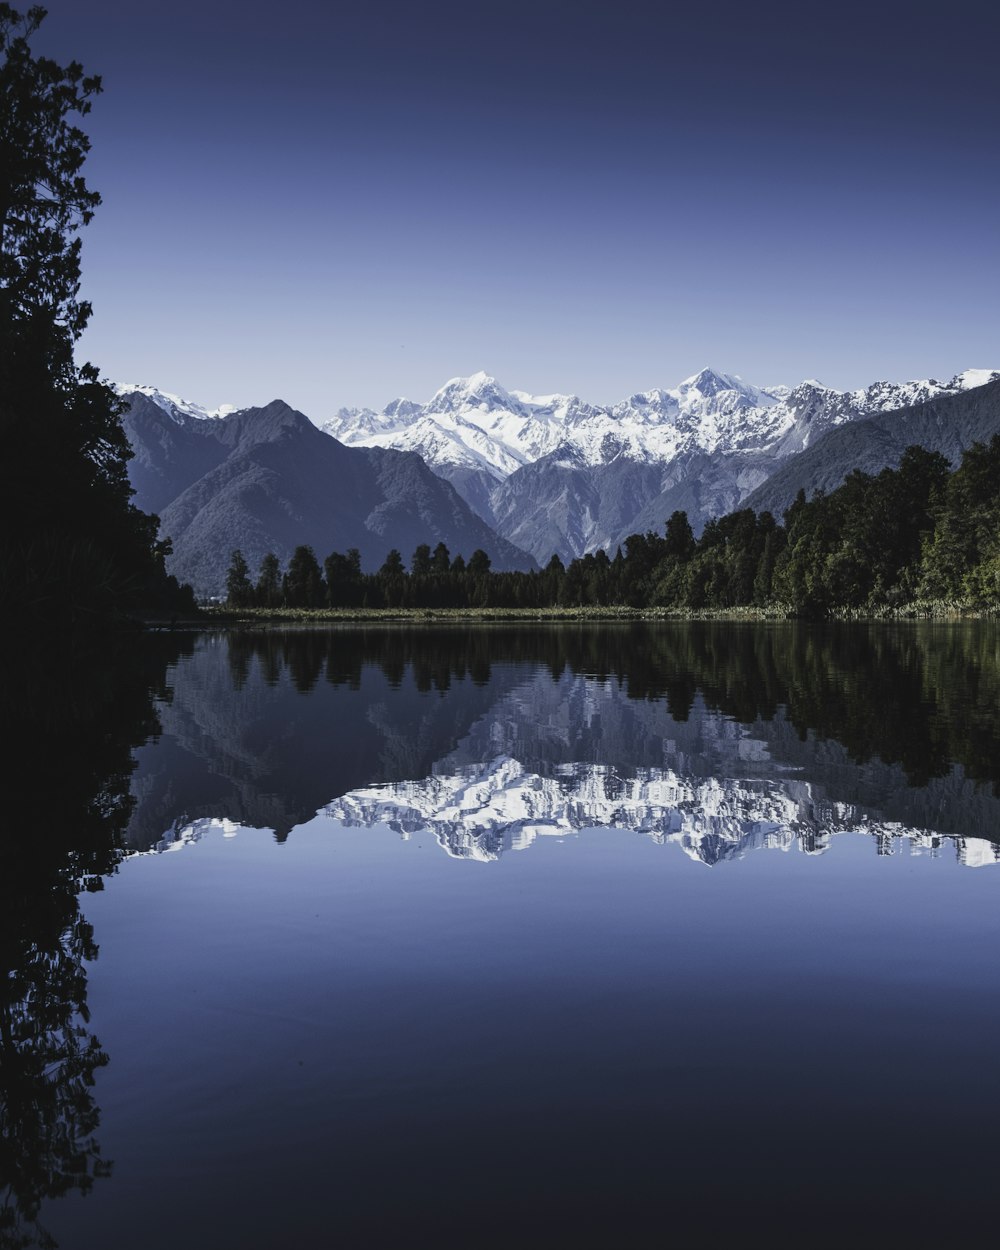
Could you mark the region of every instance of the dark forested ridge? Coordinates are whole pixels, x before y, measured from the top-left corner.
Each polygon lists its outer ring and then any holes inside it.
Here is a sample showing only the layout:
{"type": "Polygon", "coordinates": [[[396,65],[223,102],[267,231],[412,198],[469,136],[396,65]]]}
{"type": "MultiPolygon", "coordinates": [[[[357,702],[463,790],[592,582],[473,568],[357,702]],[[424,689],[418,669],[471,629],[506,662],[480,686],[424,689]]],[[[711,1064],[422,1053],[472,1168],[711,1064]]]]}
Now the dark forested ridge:
{"type": "Polygon", "coordinates": [[[602,550],[565,564],[555,555],[540,572],[495,572],[485,551],[452,560],[446,544],[417,546],[407,566],[398,548],[391,551],[376,574],[363,573],[359,551],[332,552],[321,565],[312,546],[299,544],[283,575],[276,555],[265,556],[255,577],[240,549],[232,552],[226,596],[230,607],[439,608],[627,606],[719,609],[780,604],[798,616],[823,617],[839,610],[869,612],[929,600],[986,608],[1000,606],[1000,437],[973,445],[952,473],[943,455],[914,446],[904,451],[899,467],[872,475],[855,470],[837,490],[808,499],[801,490],[779,523],[771,513],[742,509],[710,522],[696,540],[685,511],[674,511],[662,533],[632,534],[612,558],[602,550]]]}
{"type": "Polygon", "coordinates": [[[493,532],[448,483],[433,473],[414,452],[346,447],[282,401],[234,413],[224,418],[178,422],[140,392],[130,395],[125,427],[135,455],[129,472],[140,504],[160,512],[162,532],[171,538],[170,569],[204,594],[217,594],[225,583],[229,551],[238,546],[255,568],[269,551],[286,561],[298,544],[325,550],[335,543],[357,549],[365,568],[377,568],[391,549],[418,541],[443,542],[467,556],[482,547],[499,568],[532,568],[534,559],[493,532]]]}
{"type": "Polygon", "coordinates": [[[157,519],[135,508],[126,470],[130,449],[121,423],[121,403],[92,364],[76,365],[73,348],[89,321],[91,306],[80,298],[80,229],[90,221],[101,200],[79,173],[91,145],[72,118],[85,116],[102,84],[74,62],[65,67],[31,53],[30,40],[46,12],[36,7],[22,15],[5,3],[0,4],[0,337],[0,425],[4,446],[2,488],[8,517],[0,544],[0,586],[17,619],[36,626],[53,618],[78,627],[147,608],[193,607],[193,599],[166,576],[164,562],[170,546],[157,538],[157,519]]]}
{"type": "Polygon", "coordinates": [[[942,454],[953,464],[957,464],[965,450],[976,442],[988,443],[1000,430],[1000,380],[954,395],[944,396],[906,408],[843,424],[827,432],[811,446],[788,460],[744,500],[742,506],[758,512],[768,510],[778,515],[792,503],[801,488],[808,497],[820,489],[829,492],[840,486],[851,471],[862,466],[869,473],[888,467],[897,467],[906,448],[914,444],[942,454]]]}

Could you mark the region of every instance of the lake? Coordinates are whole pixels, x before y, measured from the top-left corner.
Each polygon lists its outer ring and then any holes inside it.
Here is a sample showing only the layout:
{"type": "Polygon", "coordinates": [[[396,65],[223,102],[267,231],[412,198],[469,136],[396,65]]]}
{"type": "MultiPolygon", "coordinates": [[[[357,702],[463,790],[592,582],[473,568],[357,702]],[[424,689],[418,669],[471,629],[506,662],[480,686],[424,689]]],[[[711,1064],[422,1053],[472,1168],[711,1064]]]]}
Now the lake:
{"type": "Polygon", "coordinates": [[[901,625],[709,624],[390,626],[160,636],[16,665],[6,703],[16,730],[2,868],[3,944],[9,977],[2,1010],[3,1246],[43,1244],[43,1229],[65,1250],[414,1244],[436,1246],[716,1245],[752,1234],[771,1245],[980,1243],[996,1221],[1000,1081],[1000,631],[994,622],[901,625]],[[44,786],[17,785],[42,763],[44,786]]]}

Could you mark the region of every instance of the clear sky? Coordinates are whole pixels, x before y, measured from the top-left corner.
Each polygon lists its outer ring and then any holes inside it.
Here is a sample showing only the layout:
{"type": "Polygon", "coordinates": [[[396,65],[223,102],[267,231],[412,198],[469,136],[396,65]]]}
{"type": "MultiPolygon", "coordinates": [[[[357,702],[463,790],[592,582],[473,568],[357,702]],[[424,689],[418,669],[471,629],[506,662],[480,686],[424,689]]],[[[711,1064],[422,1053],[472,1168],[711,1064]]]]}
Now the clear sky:
{"type": "Polygon", "coordinates": [[[112,379],[150,383],[205,404],[259,404],[279,395],[319,421],[344,404],[380,407],[397,394],[424,400],[448,378],[484,369],[512,389],[576,392],[597,403],[676,382],[708,364],[762,385],[813,378],[843,388],[1000,365],[1000,7],[994,2],[686,3],[453,0],[268,0],[50,0],[35,48],[103,75],[105,90],[85,124],[94,144],[87,177],[105,200],[84,237],[85,291],[96,309],[82,349],[112,379]]]}

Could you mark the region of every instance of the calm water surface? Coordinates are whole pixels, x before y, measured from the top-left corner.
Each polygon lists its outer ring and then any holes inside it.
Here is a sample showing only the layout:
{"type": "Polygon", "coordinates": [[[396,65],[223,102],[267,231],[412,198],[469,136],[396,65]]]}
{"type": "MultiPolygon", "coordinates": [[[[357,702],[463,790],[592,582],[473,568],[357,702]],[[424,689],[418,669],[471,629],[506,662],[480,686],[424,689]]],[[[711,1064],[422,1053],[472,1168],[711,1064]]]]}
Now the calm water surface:
{"type": "Polygon", "coordinates": [[[979,1244],[995,1224],[1000,1153],[1000,636],[994,624],[930,627],[670,626],[353,630],[215,635],[157,641],[21,680],[23,767],[44,744],[52,789],[27,796],[4,845],[3,1216],[0,1245],[36,1244],[44,1228],[67,1250],[414,1244],[447,1246],[718,1245],[756,1232],[768,1244],[979,1244]]]}

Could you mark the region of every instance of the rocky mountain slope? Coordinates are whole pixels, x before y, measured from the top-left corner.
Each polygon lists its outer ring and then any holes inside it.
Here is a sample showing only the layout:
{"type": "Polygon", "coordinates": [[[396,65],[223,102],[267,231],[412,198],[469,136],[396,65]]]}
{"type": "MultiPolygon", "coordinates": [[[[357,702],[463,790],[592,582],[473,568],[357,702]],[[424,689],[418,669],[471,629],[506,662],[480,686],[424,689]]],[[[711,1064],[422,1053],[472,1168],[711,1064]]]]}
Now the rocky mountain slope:
{"type": "Polygon", "coordinates": [[[321,561],[331,550],[359,549],[365,569],[376,569],[391,548],[399,549],[407,561],[417,544],[445,542],[453,556],[484,549],[497,569],[532,567],[532,558],[495,534],[446,481],[430,471],[418,455],[393,449],[344,446],[280,400],[259,408],[213,414],[149,390],[131,392],[125,427],[135,455],[129,468],[138,506],[161,516],[161,533],[173,541],[169,570],[204,595],[221,591],[233,548],[240,548],[255,573],[264,554],[273,550],[284,563],[297,544],[310,544],[321,561]]]}

